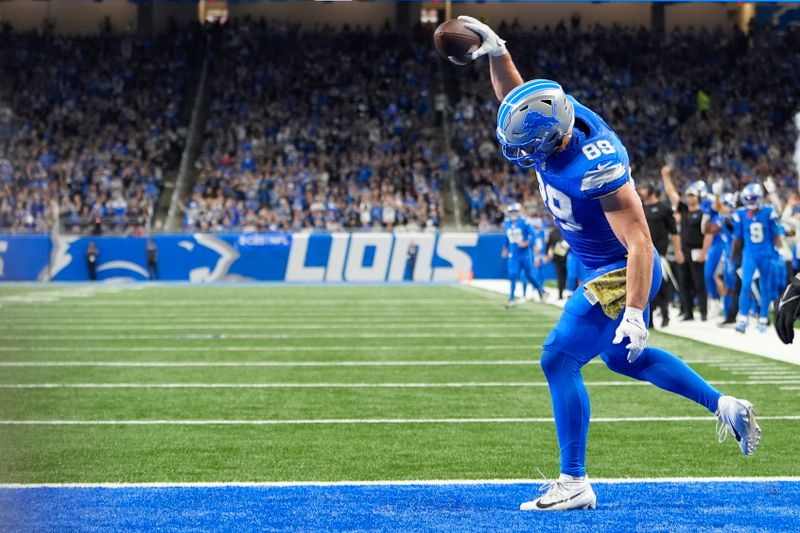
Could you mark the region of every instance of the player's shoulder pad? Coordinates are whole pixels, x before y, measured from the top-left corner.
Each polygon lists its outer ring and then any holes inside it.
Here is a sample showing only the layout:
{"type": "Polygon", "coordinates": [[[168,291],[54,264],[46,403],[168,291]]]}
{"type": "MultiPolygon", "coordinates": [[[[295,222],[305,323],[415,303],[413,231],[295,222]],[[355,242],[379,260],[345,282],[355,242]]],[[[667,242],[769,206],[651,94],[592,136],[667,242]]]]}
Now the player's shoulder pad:
{"type": "Polygon", "coordinates": [[[612,193],[627,183],[630,179],[630,171],[626,161],[621,158],[618,153],[602,154],[592,160],[584,162],[580,169],[581,178],[580,191],[581,196],[591,199],[598,198],[612,193]]]}

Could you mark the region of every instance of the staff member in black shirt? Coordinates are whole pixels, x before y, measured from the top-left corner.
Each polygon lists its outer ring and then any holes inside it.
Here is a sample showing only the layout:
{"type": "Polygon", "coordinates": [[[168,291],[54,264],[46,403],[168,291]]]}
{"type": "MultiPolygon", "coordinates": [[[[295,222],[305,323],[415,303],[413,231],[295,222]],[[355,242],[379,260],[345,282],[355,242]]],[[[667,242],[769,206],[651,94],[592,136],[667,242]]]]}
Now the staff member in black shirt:
{"type": "Polygon", "coordinates": [[[563,300],[563,293],[566,287],[567,273],[567,255],[570,253],[568,244],[564,241],[560,230],[558,226],[554,224],[548,236],[547,245],[547,259],[552,262],[557,275],[558,295],[559,300],[563,300]]]}
{"type": "MultiPolygon", "coordinates": [[[[654,184],[643,184],[636,189],[642,201],[646,218],[654,246],[661,258],[663,270],[667,270],[669,266],[666,258],[669,241],[672,240],[676,262],[681,265],[685,260],[682,252],[681,243],[672,209],[666,202],[660,201],[658,192],[654,184]]],[[[666,327],[669,323],[669,305],[672,299],[672,294],[670,276],[665,275],[658,293],[652,303],[652,308],[660,308],[662,317],[662,327],[666,327]]]]}
{"type": "Polygon", "coordinates": [[[661,171],[665,190],[672,203],[673,209],[680,214],[680,235],[683,254],[685,259],[680,269],[681,300],[684,320],[693,320],[694,298],[698,300],[702,321],[707,320],[707,298],[704,273],[705,255],[703,248],[704,234],[703,229],[704,215],[700,207],[701,197],[706,185],[700,181],[693,182],[687,189],[683,201],[671,178],[671,168],[666,164],[661,171]]]}

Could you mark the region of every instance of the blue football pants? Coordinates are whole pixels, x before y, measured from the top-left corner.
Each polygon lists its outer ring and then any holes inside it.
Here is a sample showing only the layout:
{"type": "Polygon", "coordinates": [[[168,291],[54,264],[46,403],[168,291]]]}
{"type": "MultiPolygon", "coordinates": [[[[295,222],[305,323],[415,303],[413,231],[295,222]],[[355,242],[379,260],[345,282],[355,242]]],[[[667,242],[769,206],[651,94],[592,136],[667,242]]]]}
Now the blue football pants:
{"type": "MultiPolygon", "coordinates": [[[[626,265],[624,261],[589,272],[588,277],[567,302],[560,320],[545,340],[541,358],[541,365],[549,385],[561,457],[561,473],[576,476],[586,476],[585,458],[590,414],[590,403],[580,369],[598,354],[611,371],[642,381],[647,381],[663,389],[685,397],[715,413],[721,394],[676,356],[658,348],[648,347],[632,365],[627,360],[626,339],[617,345],[611,343],[623,315],[614,320],[605,315],[599,304],[593,305],[584,296],[585,282],[626,265]]],[[[660,286],[662,277],[660,261],[656,253],[650,297],[652,299],[660,286]]],[[[649,322],[649,305],[645,311],[644,324],[649,322]]]]}

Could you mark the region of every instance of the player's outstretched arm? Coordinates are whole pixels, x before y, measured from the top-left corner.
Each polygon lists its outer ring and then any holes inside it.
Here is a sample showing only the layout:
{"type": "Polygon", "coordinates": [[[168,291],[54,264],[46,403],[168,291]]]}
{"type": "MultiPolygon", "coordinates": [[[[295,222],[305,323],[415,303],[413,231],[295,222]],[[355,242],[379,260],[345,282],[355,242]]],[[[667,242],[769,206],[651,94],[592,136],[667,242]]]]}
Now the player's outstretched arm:
{"type": "Polygon", "coordinates": [[[524,82],[516,67],[511,57],[510,52],[498,57],[492,57],[490,60],[490,73],[493,87],[498,101],[502,102],[505,96],[515,88],[524,82]]]}
{"type": "Polygon", "coordinates": [[[647,306],[652,278],[652,271],[654,258],[652,241],[641,202],[630,181],[614,193],[601,198],[601,203],[607,219],[616,236],[628,250],[626,301],[626,306],[643,309],[647,306]]]}
{"type": "Polygon", "coordinates": [[[505,46],[505,41],[498,36],[489,26],[472,17],[459,15],[458,19],[465,23],[465,27],[477,33],[482,38],[482,46],[471,54],[473,60],[485,55],[490,56],[490,74],[493,87],[497,98],[500,102],[512,90],[524,82],[505,46]]]}
{"type": "Polygon", "coordinates": [[[648,300],[652,279],[654,256],[652,241],[641,202],[630,181],[614,193],[601,198],[601,204],[609,224],[617,237],[627,249],[628,255],[626,278],[626,308],[621,322],[617,329],[613,342],[617,344],[627,337],[631,342],[625,347],[629,350],[627,360],[633,364],[646,347],[648,335],[643,316],[648,300]]]}

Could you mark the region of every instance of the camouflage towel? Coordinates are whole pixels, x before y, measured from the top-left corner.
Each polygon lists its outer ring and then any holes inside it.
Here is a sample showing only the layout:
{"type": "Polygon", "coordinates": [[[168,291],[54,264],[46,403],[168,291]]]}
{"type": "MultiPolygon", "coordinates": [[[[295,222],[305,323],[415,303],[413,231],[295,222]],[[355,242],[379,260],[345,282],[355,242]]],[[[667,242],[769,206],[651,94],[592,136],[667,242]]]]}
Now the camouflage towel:
{"type": "Polygon", "coordinates": [[[604,313],[613,320],[616,320],[625,307],[626,303],[626,267],[611,271],[591,281],[587,282],[584,286],[585,290],[584,295],[592,304],[599,303],[604,313]]]}

